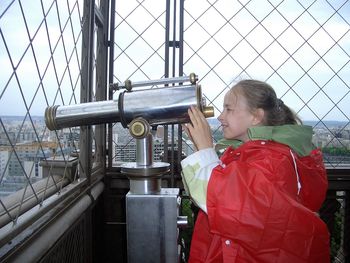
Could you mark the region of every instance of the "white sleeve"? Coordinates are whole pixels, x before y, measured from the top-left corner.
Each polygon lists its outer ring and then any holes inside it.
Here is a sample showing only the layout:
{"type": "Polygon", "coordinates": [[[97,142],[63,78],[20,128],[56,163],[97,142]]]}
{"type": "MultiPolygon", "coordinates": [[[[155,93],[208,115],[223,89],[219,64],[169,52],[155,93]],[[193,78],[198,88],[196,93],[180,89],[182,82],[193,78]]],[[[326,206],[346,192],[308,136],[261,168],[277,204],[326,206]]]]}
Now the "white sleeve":
{"type": "Polygon", "coordinates": [[[214,149],[212,148],[208,148],[206,149],[200,150],[189,156],[181,161],[183,182],[185,189],[189,194],[198,207],[199,207],[205,212],[207,212],[206,202],[207,188],[208,184],[212,171],[220,162],[220,161],[214,149]]]}

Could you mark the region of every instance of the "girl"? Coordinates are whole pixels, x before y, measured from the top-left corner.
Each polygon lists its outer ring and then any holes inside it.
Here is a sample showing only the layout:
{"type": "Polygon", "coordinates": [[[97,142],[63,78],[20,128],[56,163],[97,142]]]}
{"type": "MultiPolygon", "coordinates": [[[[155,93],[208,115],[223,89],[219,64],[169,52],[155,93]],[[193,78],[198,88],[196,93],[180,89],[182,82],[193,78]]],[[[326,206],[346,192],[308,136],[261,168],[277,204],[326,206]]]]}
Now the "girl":
{"type": "Polygon", "coordinates": [[[200,208],[192,238],[189,262],[259,262],[291,263],[306,262],[329,262],[329,234],[325,224],[316,213],[324,200],[328,186],[326,174],[320,150],[314,148],[311,141],[312,135],[312,127],[303,126],[297,117],[281,100],[277,99],[275,91],[266,83],[254,80],[244,80],[239,82],[224,96],[224,108],[218,119],[221,123],[224,137],[231,144],[219,159],[213,147],[211,131],[207,121],[201,112],[196,107],[191,107],[188,112],[191,122],[183,127],[198,151],[181,161],[184,185],[193,200],[200,208]]]}

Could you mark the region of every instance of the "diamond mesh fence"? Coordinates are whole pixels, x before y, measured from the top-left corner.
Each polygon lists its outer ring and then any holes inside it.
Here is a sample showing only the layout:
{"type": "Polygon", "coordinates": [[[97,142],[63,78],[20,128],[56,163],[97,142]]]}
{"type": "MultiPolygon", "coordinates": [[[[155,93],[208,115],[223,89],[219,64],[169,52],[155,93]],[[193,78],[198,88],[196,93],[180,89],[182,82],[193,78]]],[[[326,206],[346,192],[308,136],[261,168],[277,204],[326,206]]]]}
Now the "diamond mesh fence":
{"type": "Polygon", "coordinates": [[[18,217],[29,208],[24,204],[29,203],[42,204],[47,197],[61,190],[63,186],[77,178],[77,157],[72,154],[79,150],[79,129],[64,129],[56,131],[49,131],[46,127],[43,116],[46,107],[57,104],[62,105],[77,104],[80,100],[82,25],[84,21],[82,15],[82,1],[38,1],[2,1],[0,8],[0,57],[2,73],[0,79],[0,182],[1,204],[0,208],[2,218],[7,217],[1,225],[10,220],[15,224],[18,217]]]}
{"type": "MultiPolygon", "coordinates": [[[[334,147],[349,151],[349,110],[347,106],[349,102],[349,19],[345,16],[350,4],[346,1],[205,1],[200,4],[195,1],[186,1],[184,71],[187,72],[194,69],[199,75],[206,97],[220,113],[224,94],[236,81],[246,78],[253,78],[266,81],[274,87],[279,97],[288,105],[296,111],[304,122],[313,126],[315,131],[314,142],[318,147],[334,149],[334,147]],[[337,137],[337,133],[343,134],[337,137]]],[[[326,153],[326,162],[333,167],[349,161],[346,156],[333,158],[326,153]]]]}
{"type": "MultiPolygon", "coordinates": [[[[115,16],[114,33],[113,82],[122,82],[128,79],[135,81],[163,78],[166,74],[166,64],[170,65],[171,75],[177,75],[181,66],[185,75],[196,73],[208,104],[214,106],[217,117],[221,111],[224,95],[233,84],[242,79],[253,78],[265,81],[272,85],[281,99],[298,113],[304,123],[314,126],[314,144],[322,148],[327,166],[331,169],[349,169],[350,127],[350,93],[350,40],[349,1],[313,0],[300,1],[294,0],[204,0],[184,0],[183,58],[178,49],[180,38],[180,1],[131,0],[127,1],[116,0],[116,10],[111,11],[115,16]],[[166,59],[167,49],[172,55],[166,59]],[[169,42],[165,41],[168,29],[169,42]]],[[[42,118],[46,106],[78,104],[81,100],[81,77],[82,65],[88,57],[82,57],[82,29],[86,22],[83,17],[83,1],[35,0],[31,1],[7,0],[0,3],[0,171],[1,215],[6,216],[15,223],[17,217],[25,211],[24,204],[29,197],[41,204],[49,194],[60,191],[63,186],[77,178],[79,164],[79,127],[52,131],[48,131],[42,118]],[[18,193],[18,204],[14,210],[10,209],[8,197],[11,193],[18,193]],[[60,172],[52,165],[58,161],[62,163],[60,172]],[[43,184],[43,191],[37,191],[38,184],[43,184]],[[56,177],[57,172],[63,175],[56,177]]],[[[112,157],[114,163],[135,160],[135,142],[124,128],[118,123],[113,125],[111,137],[112,157]]],[[[191,154],[193,146],[177,130],[176,126],[160,128],[156,143],[156,161],[164,157],[165,140],[181,142],[184,155],[191,154]]],[[[214,118],[210,120],[215,142],[222,137],[219,124],[214,118]]],[[[98,80],[93,76],[92,100],[96,100],[98,80]]],[[[94,65],[96,71],[96,52],[92,52],[94,65]]],[[[93,151],[98,147],[93,139],[93,151]]],[[[338,191],[336,199],[343,199],[338,191]]]]}
{"type": "MultiPolygon", "coordinates": [[[[195,1],[185,1],[184,10],[184,39],[183,70],[185,75],[195,72],[199,76],[199,80],[208,103],[215,107],[217,117],[222,107],[223,98],[227,90],[237,81],[247,78],[253,78],[266,81],[274,87],[278,96],[298,114],[305,123],[314,126],[314,144],[324,149],[326,163],[333,168],[346,166],[349,161],[349,110],[348,106],[350,100],[349,89],[349,20],[345,13],[350,9],[348,1],[195,1]]],[[[122,82],[127,79],[140,80],[164,77],[164,56],[166,45],[164,36],[165,26],[165,6],[164,2],[134,1],[126,3],[117,1],[115,35],[115,63],[114,80],[122,82]]],[[[113,155],[123,158],[122,152],[123,146],[133,142],[131,138],[123,140],[119,135],[118,151],[113,155]]],[[[220,138],[221,134],[218,122],[213,121],[214,140],[220,138]]],[[[177,42],[179,37],[178,30],[179,25],[177,21],[171,29],[171,34],[177,42]]],[[[175,6],[171,18],[177,15],[175,6]]],[[[191,145],[187,145],[188,151],[192,150],[191,145]]],[[[168,64],[173,64],[172,57],[168,64]]]]}

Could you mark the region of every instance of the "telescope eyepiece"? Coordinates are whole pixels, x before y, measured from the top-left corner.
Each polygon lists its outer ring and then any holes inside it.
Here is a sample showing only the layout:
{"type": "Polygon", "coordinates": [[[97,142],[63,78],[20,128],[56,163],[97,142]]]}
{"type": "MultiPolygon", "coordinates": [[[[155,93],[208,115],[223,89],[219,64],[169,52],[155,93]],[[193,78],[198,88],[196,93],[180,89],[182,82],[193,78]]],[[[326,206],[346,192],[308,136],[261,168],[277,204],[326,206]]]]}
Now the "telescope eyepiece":
{"type": "Polygon", "coordinates": [[[203,114],[205,117],[206,118],[214,117],[215,113],[214,112],[214,107],[212,106],[203,106],[202,109],[203,114]]]}

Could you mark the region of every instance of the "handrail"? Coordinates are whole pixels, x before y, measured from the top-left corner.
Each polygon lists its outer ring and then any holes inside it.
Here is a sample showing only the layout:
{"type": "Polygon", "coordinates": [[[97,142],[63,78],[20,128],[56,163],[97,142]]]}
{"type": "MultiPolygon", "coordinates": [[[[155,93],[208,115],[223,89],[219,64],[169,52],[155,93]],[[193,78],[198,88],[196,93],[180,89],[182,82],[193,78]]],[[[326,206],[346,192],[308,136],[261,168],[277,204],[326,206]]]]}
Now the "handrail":
{"type": "Polygon", "coordinates": [[[2,205],[4,205],[0,207],[0,228],[12,221],[16,225],[16,219],[19,215],[24,213],[33,207],[41,202],[42,200],[51,196],[70,183],[69,179],[60,175],[53,175],[48,178],[44,178],[37,182],[32,184],[34,191],[30,188],[20,190],[9,195],[2,199],[2,205]],[[23,199],[23,202],[20,201],[23,199]]]}

